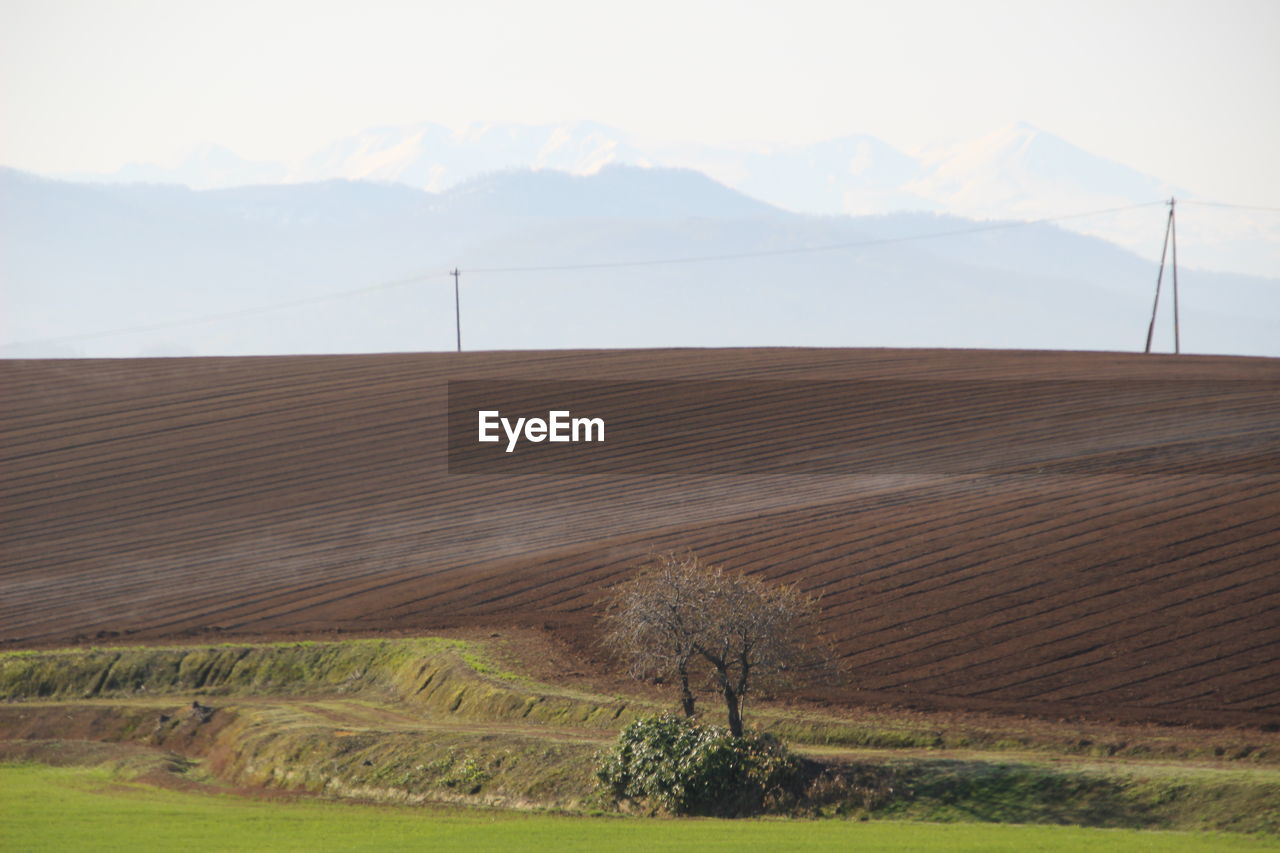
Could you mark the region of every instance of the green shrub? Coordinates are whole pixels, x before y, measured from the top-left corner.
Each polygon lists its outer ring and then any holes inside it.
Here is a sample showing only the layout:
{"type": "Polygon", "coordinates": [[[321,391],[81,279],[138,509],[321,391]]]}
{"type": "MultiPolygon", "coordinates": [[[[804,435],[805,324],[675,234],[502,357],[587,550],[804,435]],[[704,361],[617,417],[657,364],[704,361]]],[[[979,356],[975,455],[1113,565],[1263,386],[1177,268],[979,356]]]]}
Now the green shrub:
{"type": "Polygon", "coordinates": [[[616,803],[630,803],[653,812],[731,817],[784,808],[801,774],[801,763],[772,735],[747,731],[743,737],[733,737],[725,727],[700,725],[686,718],[667,714],[637,719],[622,731],[613,749],[603,756],[597,777],[606,796],[616,803]]]}

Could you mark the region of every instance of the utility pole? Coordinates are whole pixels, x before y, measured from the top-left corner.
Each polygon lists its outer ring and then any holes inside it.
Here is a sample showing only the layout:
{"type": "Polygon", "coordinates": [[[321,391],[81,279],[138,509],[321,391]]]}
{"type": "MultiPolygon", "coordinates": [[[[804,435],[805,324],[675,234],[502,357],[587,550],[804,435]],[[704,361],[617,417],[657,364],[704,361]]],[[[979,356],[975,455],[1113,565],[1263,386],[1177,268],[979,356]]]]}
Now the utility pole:
{"type": "Polygon", "coordinates": [[[1173,314],[1174,320],[1175,354],[1180,354],[1179,294],[1178,287],[1178,269],[1176,239],[1176,220],[1175,211],[1176,199],[1171,197],[1170,202],[1169,225],[1171,234],[1173,277],[1173,314]]]}
{"type": "Polygon", "coordinates": [[[457,351],[461,353],[461,335],[460,312],[460,296],[459,281],[460,271],[456,267],[450,274],[454,277],[455,283],[455,319],[457,342],[457,351]]]}
{"type": "Polygon", "coordinates": [[[1150,354],[1152,345],[1166,256],[1172,241],[1173,249],[1173,291],[1174,313],[1175,353],[1180,353],[1180,335],[1178,311],[1177,266],[1176,243],[1175,212],[1176,199],[1171,197],[1169,201],[1169,210],[1156,287],[1152,313],[1147,334],[1144,352],[1150,354]]]}

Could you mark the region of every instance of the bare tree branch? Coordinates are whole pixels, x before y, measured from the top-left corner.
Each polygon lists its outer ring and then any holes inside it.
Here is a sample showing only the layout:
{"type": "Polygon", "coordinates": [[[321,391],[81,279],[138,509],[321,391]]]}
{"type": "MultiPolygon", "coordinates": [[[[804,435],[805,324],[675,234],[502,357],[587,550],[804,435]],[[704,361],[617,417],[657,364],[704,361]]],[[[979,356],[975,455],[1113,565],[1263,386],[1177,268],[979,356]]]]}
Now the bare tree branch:
{"type": "Polygon", "coordinates": [[[684,712],[692,717],[696,708],[691,679],[700,669],[725,702],[731,734],[742,736],[742,710],[746,695],[793,686],[834,667],[834,657],[819,630],[819,601],[793,586],[771,586],[756,578],[703,563],[695,554],[664,553],[650,558],[635,577],[614,588],[604,616],[605,642],[627,661],[630,673],[637,677],[662,676],[678,680],[684,712]]]}

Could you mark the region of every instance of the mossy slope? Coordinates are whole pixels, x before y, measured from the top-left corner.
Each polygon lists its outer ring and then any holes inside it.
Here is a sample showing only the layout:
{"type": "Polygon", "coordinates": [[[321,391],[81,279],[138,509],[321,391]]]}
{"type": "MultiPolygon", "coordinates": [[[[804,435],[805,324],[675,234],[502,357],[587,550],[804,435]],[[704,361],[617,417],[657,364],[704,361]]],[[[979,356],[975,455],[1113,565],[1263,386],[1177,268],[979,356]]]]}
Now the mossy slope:
{"type": "MultiPolygon", "coordinates": [[[[580,808],[591,800],[596,752],[612,731],[655,708],[643,700],[588,695],[498,672],[475,645],[440,638],[160,648],[130,647],[0,654],[0,734],[15,755],[30,754],[30,744],[71,739],[138,745],[200,761],[222,783],[388,801],[461,800],[499,805],[580,808]]],[[[830,763],[825,785],[810,798],[813,814],[891,816],[925,819],[1213,829],[1274,833],[1280,831],[1280,784],[1269,769],[1239,776],[1151,774],[1121,765],[1105,772],[1031,763],[897,758],[887,752],[880,760],[830,763]]],[[[947,745],[944,736],[920,729],[864,726],[776,713],[756,718],[800,741],[864,746],[937,747],[947,745]]]]}
{"type": "Polygon", "coordinates": [[[0,700],[72,700],[181,694],[192,696],[266,696],[359,695],[397,703],[426,712],[441,712],[477,720],[519,720],[611,730],[652,709],[626,700],[565,693],[552,686],[479,672],[487,667],[474,649],[462,641],[429,638],[160,648],[139,647],[97,648],[0,654],[0,700]]]}

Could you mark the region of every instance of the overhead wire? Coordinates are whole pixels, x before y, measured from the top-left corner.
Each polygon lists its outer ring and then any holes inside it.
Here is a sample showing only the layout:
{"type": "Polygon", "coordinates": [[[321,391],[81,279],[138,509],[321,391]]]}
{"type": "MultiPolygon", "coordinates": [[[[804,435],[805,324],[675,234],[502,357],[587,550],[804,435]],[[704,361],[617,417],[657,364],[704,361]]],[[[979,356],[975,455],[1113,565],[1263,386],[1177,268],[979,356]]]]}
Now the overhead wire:
{"type": "Polygon", "coordinates": [[[1211,201],[1202,201],[1178,199],[1178,204],[1205,206],[1255,211],[1272,212],[1280,212],[1280,207],[1245,205],[1211,201]]]}
{"type": "Polygon", "coordinates": [[[466,273],[524,273],[638,267],[690,263],[699,263],[816,253],[909,242],[1024,227],[1077,218],[1094,216],[1165,204],[1163,200],[1023,221],[1001,222],[967,228],[913,235],[872,239],[812,246],[710,255],[559,265],[463,268],[466,273]]]}
{"type": "MultiPolygon", "coordinates": [[[[1161,200],[1027,220],[998,222],[964,228],[893,237],[886,237],[819,245],[729,253],[586,263],[492,267],[454,267],[465,273],[480,274],[502,274],[628,268],[714,262],[820,253],[930,240],[1048,224],[1068,220],[1098,216],[1167,204],[1161,200]]],[[[357,288],[231,311],[105,331],[10,343],[7,347],[68,343],[178,328],[251,316],[331,301],[450,276],[453,272],[441,270],[373,284],[357,288]]],[[[1256,210],[1280,210],[1280,208],[1255,207],[1214,202],[1187,202],[1182,203],[1256,210]]]]}
{"type": "Polygon", "coordinates": [[[333,293],[321,294],[267,305],[176,320],[99,332],[36,340],[17,342],[4,346],[23,346],[39,344],[58,344],[177,328],[250,316],[346,298],[372,292],[391,289],[417,283],[448,274],[444,273],[427,273],[333,293]]]}

